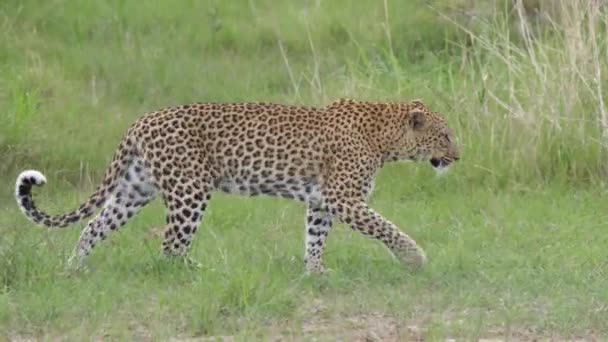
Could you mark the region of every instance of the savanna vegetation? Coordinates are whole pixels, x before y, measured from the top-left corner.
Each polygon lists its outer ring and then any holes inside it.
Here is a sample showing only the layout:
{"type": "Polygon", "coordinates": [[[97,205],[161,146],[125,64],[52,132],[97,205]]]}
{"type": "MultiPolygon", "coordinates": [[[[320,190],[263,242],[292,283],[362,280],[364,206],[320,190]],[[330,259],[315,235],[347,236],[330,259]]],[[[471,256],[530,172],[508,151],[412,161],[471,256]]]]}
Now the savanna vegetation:
{"type": "Polygon", "coordinates": [[[236,340],[299,339],[337,340],[425,340],[498,338],[515,340],[584,338],[601,340],[608,335],[608,153],[608,6],[601,0],[422,0],[194,1],[70,1],[2,0],[0,10],[0,339],[122,340],[199,339],[222,336],[236,340]],[[63,269],[84,224],[56,231],[34,226],[21,214],[13,199],[15,177],[24,169],[38,169],[47,175],[48,184],[34,191],[40,207],[54,214],[74,208],[94,189],[127,127],[142,113],[171,105],[197,101],[269,101],[320,106],[339,97],[375,100],[408,100],[420,98],[447,117],[462,146],[462,159],[446,177],[437,178],[427,164],[392,164],[380,174],[371,205],[418,241],[429,256],[429,264],[418,273],[408,272],[380,245],[338,224],[332,232],[325,260],[332,273],[311,277],[303,274],[304,205],[280,199],[215,195],[191,253],[204,267],[197,271],[164,259],[159,248],[165,208],[156,202],[92,253],[89,273],[72,276],[63,269]]]}

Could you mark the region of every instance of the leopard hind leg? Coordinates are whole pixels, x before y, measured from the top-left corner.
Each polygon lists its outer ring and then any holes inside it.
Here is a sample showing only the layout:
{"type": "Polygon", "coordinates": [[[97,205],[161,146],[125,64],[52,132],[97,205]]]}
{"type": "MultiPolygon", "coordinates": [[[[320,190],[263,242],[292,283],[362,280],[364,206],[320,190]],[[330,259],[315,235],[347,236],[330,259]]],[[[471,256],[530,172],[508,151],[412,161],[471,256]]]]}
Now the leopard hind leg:
{"type": "Polygon", "coordinates": [[[124,175],[117,180],[117,185],[99,213],[91,220],[88,223],[82,232],[78,243],[68,262],[69,268],[79,268],[83,267],[87,257],[98,244],[120,228],[129,220],[138,214],[142,208],[155,198],[158,192],[152,182],[150,170],[141,159],[134,158],[124,175]]]}

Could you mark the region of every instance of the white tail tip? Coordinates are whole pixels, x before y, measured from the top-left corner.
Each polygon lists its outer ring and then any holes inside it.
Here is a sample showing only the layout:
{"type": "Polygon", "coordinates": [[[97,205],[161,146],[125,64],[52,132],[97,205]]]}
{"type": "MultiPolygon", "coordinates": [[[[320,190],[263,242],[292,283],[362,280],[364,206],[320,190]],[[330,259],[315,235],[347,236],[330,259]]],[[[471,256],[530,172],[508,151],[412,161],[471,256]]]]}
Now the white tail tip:
{"type": "Polygon", "coordinates": [[[31,184],[40,185],[44,185],[47,181],[45,177],[41,172],[34,170],[27,170],[20,173],[20,174],[17,179],[17,184],[21,184],[25,180],[31,184]]]}

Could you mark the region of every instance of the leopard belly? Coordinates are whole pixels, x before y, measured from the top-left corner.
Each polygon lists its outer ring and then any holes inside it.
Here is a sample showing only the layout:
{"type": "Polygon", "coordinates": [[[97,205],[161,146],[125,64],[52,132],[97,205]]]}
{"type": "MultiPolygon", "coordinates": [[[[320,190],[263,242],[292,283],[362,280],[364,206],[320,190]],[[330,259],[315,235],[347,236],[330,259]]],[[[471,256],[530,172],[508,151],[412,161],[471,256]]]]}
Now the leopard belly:
{"type": "Polygon", "coordinates": [[[316,206],[320,205],[322,197],[319,184],[315,179],[299,179],[293,178],[281,181],[274,179],[263,179],[235,177],[223,177],[217,183],[216,188],[224,193],[235,194],[245,196],[257,196],[262,195],[292,199],[311,204],[316,206]]]}

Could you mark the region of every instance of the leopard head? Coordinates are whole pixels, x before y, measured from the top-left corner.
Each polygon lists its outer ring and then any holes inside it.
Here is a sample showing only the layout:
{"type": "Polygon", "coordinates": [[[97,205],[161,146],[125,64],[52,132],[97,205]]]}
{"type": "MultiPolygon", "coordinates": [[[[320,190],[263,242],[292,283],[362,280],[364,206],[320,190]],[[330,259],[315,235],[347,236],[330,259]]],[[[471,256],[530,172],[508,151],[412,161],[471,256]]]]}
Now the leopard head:
{"type": "Polygon", "coordinates": [[[402,134],[398,143],[399,155],[398,159],[412,160],[417,161],[429,161],[433,168],[439,171],[446,171],[452,164],[460,159],[459,148],[456,143],[453,131],[448,125],[444,117],[440,114],[432,111],[420,100],[415,100],[399,106],[400,115],[402,123],[402,134]]]}

